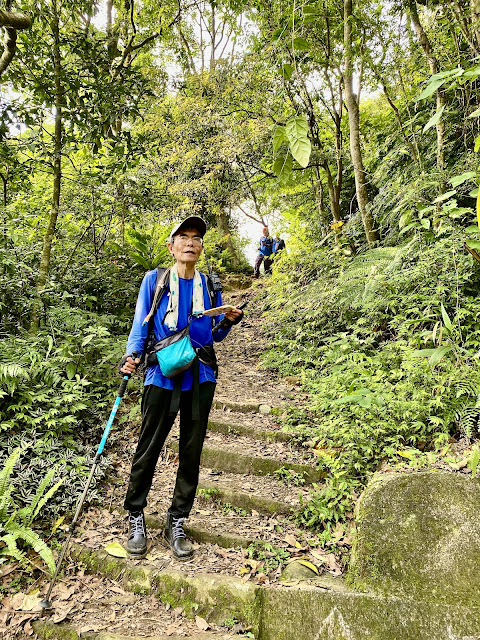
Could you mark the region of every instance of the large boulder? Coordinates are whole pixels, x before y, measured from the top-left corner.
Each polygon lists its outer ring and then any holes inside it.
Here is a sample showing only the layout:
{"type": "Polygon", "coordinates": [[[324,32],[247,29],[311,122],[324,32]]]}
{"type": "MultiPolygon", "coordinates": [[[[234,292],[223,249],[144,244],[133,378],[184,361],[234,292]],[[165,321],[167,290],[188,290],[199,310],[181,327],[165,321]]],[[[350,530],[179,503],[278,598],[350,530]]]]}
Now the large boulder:
{"type": "Polygon", "coordinates": [[[480,481],[464,475],[437,471],[405,474],[377,474],[364,492],[359,502],[356,515],[357,533],[352,554],[351,566],[348,578],[351,584],[357,588],[387,595],[395,595],[439,603],[460,604],[470,606],[480,606],[480,481]]]}

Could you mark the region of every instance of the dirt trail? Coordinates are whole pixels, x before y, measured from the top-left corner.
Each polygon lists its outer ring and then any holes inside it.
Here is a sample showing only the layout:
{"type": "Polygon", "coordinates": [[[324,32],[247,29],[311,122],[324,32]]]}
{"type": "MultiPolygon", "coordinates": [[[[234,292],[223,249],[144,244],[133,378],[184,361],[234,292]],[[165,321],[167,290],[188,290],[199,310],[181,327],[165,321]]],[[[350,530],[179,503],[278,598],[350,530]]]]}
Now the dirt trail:
{"type": "MultiPolygon", "coordinates": [[[[192,560],[182,563],[174,560],[162,543],[162,527],[171,496],[178,462],[175,449],[178,430],[175,426],[159,460],[146,512],[149,535],[149,549],[147,558],[124,565],[153,575],[159,571],[172,571],[191,579],[207,574],[230,580],[276,588],[287,559],[297,557],[315,563],[319,569],[337,575],[341,572],[333,554],[317,549],[311,533],[297,527],[291,513],[307,495],[308,489],[302,478],[314,470],[315,458],[281,434],[281,417],[289,403],[303,402],[297,389],[259,366],[259,358],[266,345],[256,307],[252,300],[243,323],[233,329],[228,337],[216,347],[220,370],[216,396],[218,406],[211,412],[211,426],[206,441],[198,494],[188,524],[189,535],[194,542],[195,554],[192,560]]],[[[22,625],[27,636],[79,638],[83,634],[101,640],[101,632],[133,638],[192,637],[230,638],[233,634],[249,628],[226,614],[219,625],[219,611],[212,605],[208,622],[185,604],[152,593],[151,587],[137,588],[151,595],[132,594],[126,586],[124,572],[108,574],[109,560],[106,556],[96,567],[102,575],[89,575],[84,564],[71,559],[54,592],[55,612],[49,620],[30,625],[32,613],[21,622],[20,612],[10,608],[6,617],[15,638],[22,625]]],[[[138,422],[117,430],[107,448],[114,470],[110,483],[103,488],[103,503],[83,513],[73,544],[72,557],[83,549],[89,558],[102,553],[110,543],[124,544],[128,530],[122,504],[139,427],[138,422]]],[[[232,302],[253,296],[251,290],[225,295],[226,300],[232,302]]],[[[122,407],[128,409],[128,399],[122,407]]]]}

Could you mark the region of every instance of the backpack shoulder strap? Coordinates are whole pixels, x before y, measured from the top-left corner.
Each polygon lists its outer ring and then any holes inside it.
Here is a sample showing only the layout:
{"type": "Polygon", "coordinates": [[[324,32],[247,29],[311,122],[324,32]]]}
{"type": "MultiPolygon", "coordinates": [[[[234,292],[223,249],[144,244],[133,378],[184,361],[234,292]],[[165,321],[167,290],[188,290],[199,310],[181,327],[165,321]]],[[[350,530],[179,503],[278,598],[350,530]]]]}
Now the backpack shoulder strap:
{"type": "Polygon", "coordinates": [[[216,292],[215,287],[210,274],[202,274],[205,276],[206,280],[207,289],[210,301],[210,305],[212,309],[215,307],[216,296],[216,292]]]}
{"type": "Polygon", "coordinates": [[[151,308],[144,321],[143,324],[150,323],[154,316],[157,310],[159,304],[164,292],[169,288],[169,282],[170,268],[159,267],[158,266],[156,270],[157,274],[156,282],[151,308]]]}

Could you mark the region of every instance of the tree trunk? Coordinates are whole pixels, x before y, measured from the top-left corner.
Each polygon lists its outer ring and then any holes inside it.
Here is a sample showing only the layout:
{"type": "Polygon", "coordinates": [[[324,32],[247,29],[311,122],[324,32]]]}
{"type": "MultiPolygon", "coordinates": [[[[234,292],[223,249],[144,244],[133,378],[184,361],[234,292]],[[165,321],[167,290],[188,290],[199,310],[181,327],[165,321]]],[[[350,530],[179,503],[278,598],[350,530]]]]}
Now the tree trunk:
{"type": "MultiPolygon", "coordinates": [[[[439,72],[439,68],[438,62],[434,54],[433,49],[426,33],[420,21],[415,0],[409,0],[409,12],[415,32],[423,49],[428,62],[430,73],[433,75],[439,72]]],[[[445,166],[445,151],[444,147],[445,129],[445,125],[442,117],[436,125],[437,141],[437,168],[442,172],[445,166]]],[[[438,112],[442,108],[445,103],[445,97],[443,91],[439,89],[436,92],[436,107],[438,112]]],[[[443,186],[442,192],[446,189],[443,186]]]]}
{"type": "Polygon", "coordinates": [[[359,104],[353,90],[353,65],[352,32],[353,5],[352,0],[344,0],[344,46],[345,52],[344,56],[345,64],[344,77],[345,99],[348,112],[350,140],[350,148],[355,177],[357,199],[369,247],[373,247],[379,240],[378,232],[374,227],[374,222],[369,207],[367,188],[360,141],[359,104]]]}
{"type": "Polygon", "coordinates": [[[476,45],[477,51],[480,49],[480,0],[470,0],[471,14],[472,32],[473,30],[474,41],[476,45]]]}
{"type": "Polygon", "coordinates": [[[53,184],[53,191],[52,202],[48,224],[44,238],[42,255],[37,278],[36,293],[33,305],[30,328],[33,333],[38,329],[40,322],[40,311],[42,303],[41,296],[46,284],[50,268],[52,244],[55,234],[60,204],[61,179],[62,175],[61,161],[63,142],[63,126],[62,115],[63,93],[61,75],[62,68],[61,63],[61,58],[59,24],[59,18],[57,10],[56,0],[53,0],[53,9],[52,31],[53,39],[53,54],[55,81],[55,118],[54,141],[53,184]]]}
{"type": "Polygon", "coordinates": [[[325,171],[327,179],[327,184],[329,195],[330,207],[332,215],[334,222],[339,222],[341,219],[340,204],[337,192],[336,185],[334,184],[330,168],[327,162],[323,163],[323,168],[325,171]]]}
{"type": "Polygon", "coordinates": [[[3,27],[3,26],[10,27],[17,30],[21,30],[30,28],[31,24],[31,18],[22,13],[14,12],[7,11],[0,9],[0,26],[3,27]]]}
{"type": "Polygon", "coordinates": [[[17,30],[22,30],[30,28],[31,24],[31,19],[27,16],[23,14],[0,10],[0,26],[5,27],[4,46],[4,50],[0,58],[0,76],[4,73],[7,68],[14,57],[16,49],[17,30]]]}

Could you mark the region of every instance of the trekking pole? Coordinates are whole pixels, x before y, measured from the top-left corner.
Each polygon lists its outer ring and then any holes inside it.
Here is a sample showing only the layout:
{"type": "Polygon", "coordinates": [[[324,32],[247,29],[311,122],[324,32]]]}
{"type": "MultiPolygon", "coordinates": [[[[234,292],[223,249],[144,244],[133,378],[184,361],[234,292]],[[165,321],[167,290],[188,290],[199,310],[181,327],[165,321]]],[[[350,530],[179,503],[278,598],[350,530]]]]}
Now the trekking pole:
{"type": "Polygon", "coordinates": [[[68,535],[64,543],[57,562],[55,571],[50,583],[48,591],[45,598],[39,604],[43,611],[52,609],[52,605],[50,599],[51,593],[68,547],[79,517],[90,485],[94,475],[95,470],[100,459],[120,403],[124,395],[130,376],[130,374],[125,374],[118,390],[116,399],[104,430],[102,438],[94,458],[93,463],[87,482],[78,502],[76,508],[75,514],[68,530],[68,535]]]}

